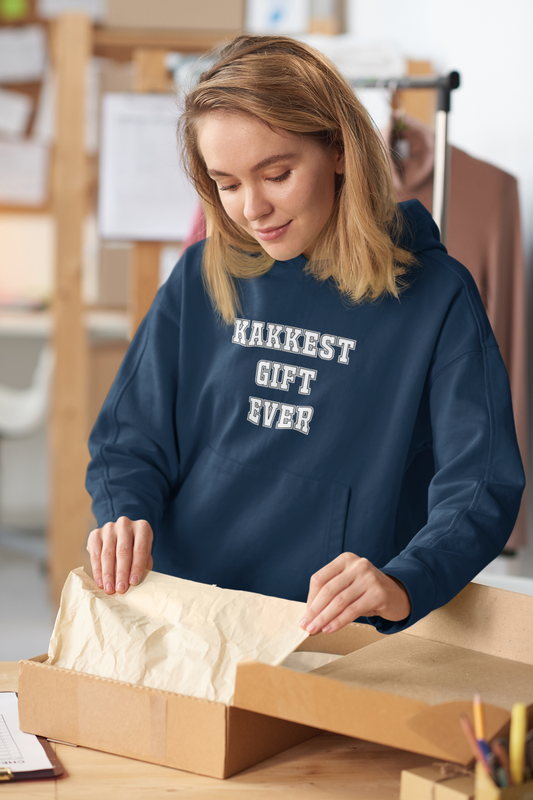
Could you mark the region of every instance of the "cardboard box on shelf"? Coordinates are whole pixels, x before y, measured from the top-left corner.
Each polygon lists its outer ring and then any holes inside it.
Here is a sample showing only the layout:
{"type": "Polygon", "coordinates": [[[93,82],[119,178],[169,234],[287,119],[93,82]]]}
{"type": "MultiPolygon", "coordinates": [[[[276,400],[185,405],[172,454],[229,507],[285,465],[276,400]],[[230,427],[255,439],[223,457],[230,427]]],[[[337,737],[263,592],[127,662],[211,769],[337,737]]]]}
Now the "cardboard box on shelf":
{"type": "Polygon", "coordinates": [[[514,701],[533,704],[533,645],[526,634],[533,625],[533,598],[472,583],[452,601],[403,633],[383,637],[369,625],[351,624],[336,634],[311,636],[298,649],[333,653],[344,656],[307,674],[243,660],[237,667],[234,706],[230,706],[99,678],[42,664],[46,657],[20,663],[19,704],[21,728],[29,732],[216,777],[226,777],[315,734],[316,728],[344,734],[466,765],[472,758],[458,720],[461,712],[471,715],[473,692],[480,690],[484,699],[487,740],[505,733],[514,701]]]}
{"type": "Polygon", "coordinates": [[[142,0],[107,0],[107,7],[105,23],[108,27],[131,28],[226,31],[237,32],[243,28],[245,0],[200,0],[194,4],[186,0],[151,0],[150,4],[142,0]]]}
{"type": "Polygon", "coordinates": [[[474,800],[475,781],[473,771],[469,774],[459,774],[455,769],[449,769],[455,765],[452,765],[442,763],[408,770],[402,770],[401,777],[400,800],[474,800]]]}

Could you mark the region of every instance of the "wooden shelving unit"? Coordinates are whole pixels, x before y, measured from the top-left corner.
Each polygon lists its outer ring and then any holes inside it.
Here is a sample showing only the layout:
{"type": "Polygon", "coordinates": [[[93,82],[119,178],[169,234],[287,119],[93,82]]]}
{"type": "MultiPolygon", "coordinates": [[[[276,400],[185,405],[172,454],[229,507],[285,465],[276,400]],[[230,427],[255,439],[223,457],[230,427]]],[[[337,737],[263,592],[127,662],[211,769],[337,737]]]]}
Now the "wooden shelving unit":
{"type": "MultiPolygon", "coordinates": [[[[51,437],[51,510],[48,536],[49,540],[51,592],[57,603],[66,576],[71,569],[89,562],[84,545],[93,523],[89,496],[84,488],[85,474],[89,458],[87,439],[93,419],[90,409],[94,388],[91,384],[87,316],[81,295],[83,230],[84,221],[94,197],[94,169],[84,150],[85,85],[87,61],[92,55],[105,56],[120,61],[134,61],[135,90],[145,92],[169,92],[172,88],[165,66],[165,56],[168,51],[203,52],[231,37],[229,33],[171,32],[150,32],[96,28],[82,15],[70,14],[57,19],[52,28],[52,52],[57,81],[57,136],[54,151],[51,208],[55,217],[57,229],[56,295],[52,311],[52,334],[56,357],[56,365],[50,425],[51,437]]],[[[158,286],[160,242],[140,242],[134,244],[133,274],[129,314],[131,332],[135,331],[150,306],[158,286]]],[[[103,351],[92,356],[94,364],[109,384],[117,358],[103,351]]]]}

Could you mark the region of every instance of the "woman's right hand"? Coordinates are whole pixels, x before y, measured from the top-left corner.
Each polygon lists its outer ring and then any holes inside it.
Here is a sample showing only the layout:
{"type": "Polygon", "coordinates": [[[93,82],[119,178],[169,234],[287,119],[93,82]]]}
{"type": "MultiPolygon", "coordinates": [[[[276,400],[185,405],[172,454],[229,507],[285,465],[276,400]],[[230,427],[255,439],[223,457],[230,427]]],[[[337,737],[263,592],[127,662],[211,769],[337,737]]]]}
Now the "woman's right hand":
{"type": "Polygon", "coordinates": [[[109,522],[102,527],[94,530],[89,535],[87,547],[90,557],[94,580],[108,594],[125,593],[129,585],[138,585],[145,569],[151,569],[153,565],[151,553],[153,534],[150,524],[145,520],[131,520],[126,517],[120,517],[115,523],[109,522]]]}

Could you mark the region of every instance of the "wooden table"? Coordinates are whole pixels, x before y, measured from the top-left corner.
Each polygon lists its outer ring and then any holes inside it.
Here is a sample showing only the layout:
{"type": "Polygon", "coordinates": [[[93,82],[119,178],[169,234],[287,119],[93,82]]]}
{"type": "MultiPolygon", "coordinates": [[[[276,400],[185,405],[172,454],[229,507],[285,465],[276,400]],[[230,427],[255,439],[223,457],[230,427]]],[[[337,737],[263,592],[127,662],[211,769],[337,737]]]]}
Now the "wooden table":
{"type": "MultiPolygon", "coordinates": [[[[350,800],[398,800],[401,769],[429,765],[434,759],[335,734],[323,733],[308,741],[223,781],[79,747],[53,745],[67,773],[58,779],[1,784],[0,796],[42,800],[160,800],[173,796],[203,800],[216,797],[241,800],[274,798],[278,800],[321,800],[327,797],[350,800]]],[[[18,666],[16,662],[0,662],[0,691],[16,691],[18,666]]]]}

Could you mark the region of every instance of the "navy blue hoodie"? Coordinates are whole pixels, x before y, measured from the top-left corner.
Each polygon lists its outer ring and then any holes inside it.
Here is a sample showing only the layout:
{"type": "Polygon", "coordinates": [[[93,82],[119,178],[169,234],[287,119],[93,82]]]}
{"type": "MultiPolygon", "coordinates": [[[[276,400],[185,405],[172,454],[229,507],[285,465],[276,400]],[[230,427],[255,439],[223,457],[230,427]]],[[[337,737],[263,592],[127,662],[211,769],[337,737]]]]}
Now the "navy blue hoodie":
{"type": "Polygon", "coordinates": [[[449,600],[504,548],[518,512],[524,477],[515,435],[507,374],[470,272],[446,254],[430,215],[416,200],[401,205],[408,224],[408,246],[418,259],[402,296],[354,306],[342,299],[332,282],[319,282],[305,274],[306,257],[276,263],[263,277],[240,281],[242,308],[233,326],[219,321],[201,282],[202,242],[188,249],[159,293],[131,345],[91,435],[87,485],[99,525],[123,516],[148,520],[154,531],[154,569],[195,581],[305,601],[311,575],[344,551],[354,552],[401,581],[411,598],[412,614],[400,623],[371,619],[380,631],[399,631],[449,600]]]}

